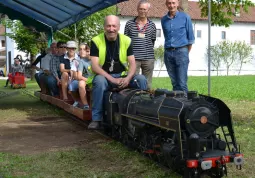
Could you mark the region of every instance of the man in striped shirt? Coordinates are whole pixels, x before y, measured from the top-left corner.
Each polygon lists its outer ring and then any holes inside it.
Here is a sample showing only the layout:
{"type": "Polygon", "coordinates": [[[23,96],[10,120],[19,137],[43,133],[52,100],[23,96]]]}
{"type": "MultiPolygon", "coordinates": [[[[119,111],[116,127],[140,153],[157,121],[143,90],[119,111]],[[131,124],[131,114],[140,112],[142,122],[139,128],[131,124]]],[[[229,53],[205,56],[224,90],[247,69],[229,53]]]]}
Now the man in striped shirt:
{"type": "Polygon", "coordinates": [[[154,55],[154,45],[156,38],[156,27],[154,23],[150,20],[147,17],[148,12],[150,7],[150,3],[146,0],[140,0],[137,7],[138,16],[131,20],[127,21],[125,28],[124,34],[128,36],[132,39],[133,46],[133,50],[136,62],[136,74],[139,74],[140,70],[141,67],[142,71],[142,75],[143,75],[147,78],[148,88],[149,89],[151,89],[151,85],[154,67],[155,56],[154,55]]]}

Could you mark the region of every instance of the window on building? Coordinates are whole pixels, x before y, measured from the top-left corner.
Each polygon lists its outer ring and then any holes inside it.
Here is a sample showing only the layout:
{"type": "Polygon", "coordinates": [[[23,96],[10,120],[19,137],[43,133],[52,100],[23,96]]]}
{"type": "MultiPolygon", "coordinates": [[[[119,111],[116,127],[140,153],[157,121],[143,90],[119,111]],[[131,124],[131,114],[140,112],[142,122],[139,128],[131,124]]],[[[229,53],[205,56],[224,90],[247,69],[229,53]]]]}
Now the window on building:
{"type": "Polygon", "coordinates": [[[226,38],[226,31],[222,31],[221,34],[221,39],[225,40],[226,38]]]}
{"type": "Polygon", "coordinates": [[[6,47],[5,44],[5,40],[1,40],[1,43],[2,47],[6,47]]]}
{"type": "Polygon", "coordinates": [[[202,32],[201,30],[197,30],[197,38],[201,38],[202,32]]]}
{"type": "Polygon", "coordinates": [[[161,29],[157,29],[156,32],[156,37],[161,37],[161,29]]]}
{"type": "Polygon", "coordinates": [[[251,45],[255,45],[255,30],[251,30],[250,37],[250,43],[251,45]]]}

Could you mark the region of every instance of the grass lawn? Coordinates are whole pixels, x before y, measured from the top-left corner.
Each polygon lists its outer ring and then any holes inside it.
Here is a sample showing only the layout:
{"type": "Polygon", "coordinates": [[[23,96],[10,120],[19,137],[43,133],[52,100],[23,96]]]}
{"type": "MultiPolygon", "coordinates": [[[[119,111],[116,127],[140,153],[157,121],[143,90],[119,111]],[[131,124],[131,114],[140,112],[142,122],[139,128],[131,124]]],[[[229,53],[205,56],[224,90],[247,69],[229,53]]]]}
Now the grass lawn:
{"type": "MultiPolygon", "coordinates": [[[[92,177],[123,178],[130,177],[159,178],[180,177],[172,172],[160,169],[151,161],[144,158],[137,153],[129,151],[120,144],[113,141],[105,143],[93,143],[93,148],[72,148],[65,150],[59,150],[28,155],[16,154],[5,152],[0,150],[0,177],[24,177],[28,178],[33,177],[92,177]],[[95,160],[102,160],[96,166],[95,160]]],[[[254,163],[255,161],[255,102],[255,76],[233,76],[221,77],[212,77],[211,86],[211,96],[221,98],[229,106],[232,111],[234,127],[238,143],[240,144],[245,157],[245,161],[243,169],[239,171],[232,165],[229,166],[229,173],[228,177],[245,177],[250,178],[255,177],[254,163]]],[[[25,118],[29,116],[36,115],[50,116],[63,115],[64,113],[56,108],[40,101],[36,98],[32,97],[33,91],[38,89],[36,82],[28,82],[26,90],[19,88],[21,95],[14,95],[10,98],[6,97],[0,98],[0,122],[15,118],[25,118]]],[[[189,77],[189,90],[195,90],[202,94],[207,94],[207,77],[189,77]]],[[[153,88],[164,88],[171,89],[170,78],[153,78],[153,88]]],[[[13,90],[0,87],[0,92],[9,93],[15,92],[13,90]]],[[[4,86],[4,81],[0,81],[0,86],[4,86]]]]}

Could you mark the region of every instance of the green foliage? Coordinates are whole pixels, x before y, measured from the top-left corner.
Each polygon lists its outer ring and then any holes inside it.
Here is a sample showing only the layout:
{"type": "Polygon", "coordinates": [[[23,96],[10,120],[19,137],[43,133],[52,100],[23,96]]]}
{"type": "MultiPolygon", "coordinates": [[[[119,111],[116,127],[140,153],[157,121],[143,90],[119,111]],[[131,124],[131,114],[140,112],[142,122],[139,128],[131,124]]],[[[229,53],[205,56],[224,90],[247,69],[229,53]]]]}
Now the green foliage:
{"type": "Polygon", "coordinates": [[[232,64],[234,63],[235,59],[235,52],[236,44],[234,42],[228,41],[222,41],[218,43],[219,47],[221,50],[221,57],[223,61],[226,66],[227,71],[227,75],[229,74],[229,70],[232,64]]]}
{"type": "Polygon", "coordinates": [[[211,62],[213,66],[213,68],[214,66],[217,72],[217,77],[219,74],[219,70],[221,62],[221,60],[220,55],[221,51],[219,47],[220,46],[215,45],[217,46],[212,46],[211,49],[211,62]]]}
{"type": "Polygon", "coordinates": [[[46,43],[47,40],[46,39],[45,34],[34,31],[33,30],[26,27],[19,21],[16,20],[14,21],[9,20],[5,20],[1,23],[11,30],[11,33],[6,33],[6,35],[15,41],[17,45],[17,49],[24,52],[28,54],[36,55],[40,50],[41,49],[46,48],[47,44],[46,43]]]}
{"type": "Polygon", "coordinates": [[[240,42],[236,42],[236,50],[235,48],[237,55],[237,61],[240,63],[239,72],[238,74],[240,74],[243,64],[250,62],[252,59],[252,54],[253,50],[251,46],[248,44],[244,42],[246,41],[238,41],[240,42]]]}
{"type": "Polygon", "coordinates": [[[154,48],[155,59],[158,61],[160,61],[160,70],[158,74],[159,77],[160,73],[160,72],[162,68],[164,65],[164,49],[163,45],[158,46],[160,47],[154,48]]]}
{"type": "MultiPolygon", "coordinates": [[[[249,9],[249,7],[253,7],[254,5],[254,3],[250,0],[211,0],[211,17],[212,25],[216,25],[228,27],[233,23],[232,18],[235,14],[235,12],[240,12],[240,10],[242,10],[247,13],[249,9]]],[[[201,9],[201,17],[207,17],[208,15],[208,0],[199,0],[199,4],[201,9]]]]}
{"type": "Polygon", "coordinates": [[[84,42],[89,43],[93,37],[102,32],[103,32],[104,28],[103,30],[104,17],[108,15],[115,14],[116,12],[116,8],[115,6],[111,6],[111,7],[95,13],[88,17],[80,21],[73,25],[68,27],[61,30],[62,34],[58,32],[54,33],[54,38],[57,40],[65,41],[74,40],[78,41],[79,43],[84,42]],[[76,28],[76,33],[75,31],[76,28]]]}
{"type": "MultiPolygon", "coordinates": [[[[238,62],[240,66],[239,67],[239,73],[237,74],[240,74],[243,64],[246,63],[250,62],[252,59],[252,52],[253,50],[251,46],[247,44],[243,41],[237,41],[233,42],[229,41],[222,41],[211,47],[211,62],[213,66],[216,70],[218,76],[218,71],[221,64],[222,63],[224,63],[226,66],[227,71],[227,75],[229,74],[229,70],[233,63],[238,62]]],[[[206,55],[207,55],[208,58],[208,52],[206,55]]]]}
{"type": "Polygon", "coordinates": [[[158,46],[160,47],[154,48],[155,59],[158,60],[160,60],[160,63],[163,64],[164,64],[164,49],[163,45],[158,46]]]}

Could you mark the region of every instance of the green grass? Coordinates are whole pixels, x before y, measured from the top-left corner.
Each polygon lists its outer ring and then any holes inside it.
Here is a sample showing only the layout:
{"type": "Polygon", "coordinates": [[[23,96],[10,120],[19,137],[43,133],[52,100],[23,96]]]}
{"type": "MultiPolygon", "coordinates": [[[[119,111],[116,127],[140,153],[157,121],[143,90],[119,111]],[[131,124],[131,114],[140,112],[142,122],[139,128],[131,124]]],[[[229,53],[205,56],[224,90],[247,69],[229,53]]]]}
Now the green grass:
{"type": "MultiPolygon", "coordinates": [[[[129,151],[119,143],[113,142],[104,143],[95,145],[92,149],[84,148],[80,148],[50,152],[32,155],[20,155],[0,152],[0,177],[3,176],[7,178],[22,177],[22,178],[39,177],[53,177],[60,178],[65,177],[122,178],[131,177],[156,178],[179,177],[171,172],[160,169],[151,161],[144,158],[137,153],[129,151]],[[101,163],[94,162],[99,159],[101,163]]],[[[232,111],[234,128],[237,141],[241,146],[241,151],[244,153],[245,161],[242,171],[236,170],[234,165],[228,165],[229,173],[228,177],[245,177],[250,178],[255,177],[254,163],[255,161],[255,102],[255,76],[229,76],[225,77],[222,76],[218,77],[212,77],[211,86],[211,96],[222,99],[232,111]]],[[[21,88],[20,91],[23,95],[16,95],[9,99],[0,100],[0,119],[14,117],[24,118],[28,116],[39,115],[55,115],[64,114],[60,110],[45,103],[39,101],[30,95],[25,94],[21,88]]],[[[189,77],[188,85],[190,90],[195,90],[202,94],[208,94],[207,77],[189,77]]],[[[167,77],[163,78],[153,78],[153,88],[163,88],[172,89],[170,79],[167,77]]],[[[38,90],[36,82],[28,82],[26,91],[32,94],[34,90],[38,90]]],[[[11,92],[16,90],[0,88],[0,91],[11,92]]],[[[0,81],[0,86],[3,86],[5,81],[0,81]]]]}
{"type": "Polygon", "coordinates": [[[9,154],[4,153],[0,154],[0,161],[2,161],[0,171],[5,178],[12,177],[24,177],[28,178],[39,177],[53,177],[55,178],[72,177],[78,178],[83,177],[95,178],[93,177],[108,178],[140,177],[149,178],[162,177],[178,177],[176,174],[169,171],[163,171],[154,163],[135,152],[131,152],[118,143],[114,142],[110,142],[109,144],[97,145],[94,146],[94,150],[88,149],[74,149],[66,151],[53,152],[36,155],[24,156],[9,154]],[[96,161],[97,159],[101,160],[100,162],[96,161]]]}
{"type": "MultiPolygon", "coordinates": [[[[255,101],[255,93],[254,95],[255,87],[255,76],[212,76],[211,79],[211,96],[223,99],[224,100],[238,100],[255,101]]],[[[190,91],[197,91],[201,94],[208,94],[208,77],[205,76],[201,77],[202,76],[197,77],[193,76],[188,78],[188,87],[190,91]]],[[[164,77],[160,78],[153,78],[153,88],[166,88],[170,90],[172,89],[171,82],[169,77],[164,77]]]]}

